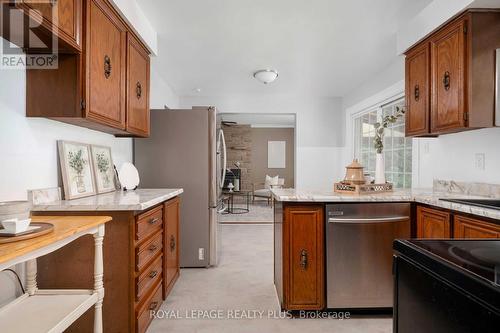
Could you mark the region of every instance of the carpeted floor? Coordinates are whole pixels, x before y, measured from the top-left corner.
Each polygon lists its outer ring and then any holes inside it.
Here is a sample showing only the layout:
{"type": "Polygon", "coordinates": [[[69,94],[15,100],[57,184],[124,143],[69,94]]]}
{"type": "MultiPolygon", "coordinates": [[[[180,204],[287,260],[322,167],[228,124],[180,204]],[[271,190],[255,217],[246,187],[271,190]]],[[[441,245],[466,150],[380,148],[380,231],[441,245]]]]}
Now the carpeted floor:
{"type": "MultiPolygon", "coordinates": [[[[224,224],[227,223],[255,224],[258,223],[273,223],[274,218],[273,213],[273,209],[272,205],[268,205],[266,201],[258,201],[249,205],[249,212],[242,214],[218,214],[219,222],[224,224]]],[[[246,207],[245,203],[236,203],[235,201],[234,207],[246,207]]]]}

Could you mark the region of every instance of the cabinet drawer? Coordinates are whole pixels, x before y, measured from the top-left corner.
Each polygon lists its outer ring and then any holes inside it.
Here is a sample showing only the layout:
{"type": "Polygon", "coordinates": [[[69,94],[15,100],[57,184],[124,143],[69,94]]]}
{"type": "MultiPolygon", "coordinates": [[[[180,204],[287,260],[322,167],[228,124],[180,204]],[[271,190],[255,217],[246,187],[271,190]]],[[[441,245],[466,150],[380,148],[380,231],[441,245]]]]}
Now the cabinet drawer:
{"type": "Polygon", "coordinates": [[[162,238],[162,234],[163,233],[159,232],[149,240],[136,248],[136,271],[139,272],[143,270],[152,259],[162,252],[163,244],[162,238]]]}
{"type": "Polygon", "coordinates": [[[153,318],[150,314],[150,311],[154,311],[159,309],[162,303],[162,292],[161,283],[157,285],[155,290],[152,294],[150,298],[145,301],[143,305],[139,308],[137,312],[136,331],[139,333],[146,332],[147,329],[153,318]]]}
{"type": "Polygon", "coordinates": [[[148,292],[152,286],[156,284],[158,281],[162,279],[162,257],[158,255],[158,258],[147,268],[144,271],[137,279],[136,288],[136,301],[141,302],[143,297],[148,294],[148,292]]]}
{"type": "Polygon", "coordinates": [[[150,235],[156,232],[162,228],[162,222],[163,224],[162,216],[163,212],[161,206],[155,209],[154,209],[142,214],[137,217],[135,236],[136,241],[139,242],[145,239],[150,235]]]}

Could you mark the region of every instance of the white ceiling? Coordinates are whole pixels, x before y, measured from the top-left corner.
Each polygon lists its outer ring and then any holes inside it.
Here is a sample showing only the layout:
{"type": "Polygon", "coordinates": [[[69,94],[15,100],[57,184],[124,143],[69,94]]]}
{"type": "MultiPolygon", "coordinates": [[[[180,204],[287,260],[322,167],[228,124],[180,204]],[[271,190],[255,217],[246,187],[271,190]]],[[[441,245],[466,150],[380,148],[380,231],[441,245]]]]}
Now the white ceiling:
{"type": "Polygon", "coordinates": [[[243,113],[221,113],[220,116],[222,121],[236,122],[237,124],[244,125],[250,125],[254,127],[295,128],[295,114],[267,114],[259,113],[261,114],[243,113]]]}
{"type": "Polygon", "coordinates": [[[152,60],[152,70],[156,70],[171,86],[178,95],[193,95],[216,96],[235,94],[309,94],[321,96],[342,96],[376,74],[396,58],[396,32],[400,24],[414,16],[432,0],[306,0],[136,0],[158,33],[158,57],[152,60]],[[264,68],[276,68],[279,72],[278,81],[266,86],[252,78],[252,72],[264,68]],[[194,92],[199,87],[202,92],[194,92]]]}

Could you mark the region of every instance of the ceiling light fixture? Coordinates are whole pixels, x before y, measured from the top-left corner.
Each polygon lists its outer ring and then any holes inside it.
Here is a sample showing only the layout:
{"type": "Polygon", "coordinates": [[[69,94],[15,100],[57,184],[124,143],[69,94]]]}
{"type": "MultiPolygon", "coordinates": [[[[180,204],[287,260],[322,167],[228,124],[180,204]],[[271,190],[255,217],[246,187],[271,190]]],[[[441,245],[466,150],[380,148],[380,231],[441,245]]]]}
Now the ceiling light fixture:
{"type": "Polygon", "coordinates": [[[265,69],[254,72],[253,77],[265,84],[271,83],[271,82],[275,81],[278,76],[278,72],[276,70],[272,69],[265,69]]]}

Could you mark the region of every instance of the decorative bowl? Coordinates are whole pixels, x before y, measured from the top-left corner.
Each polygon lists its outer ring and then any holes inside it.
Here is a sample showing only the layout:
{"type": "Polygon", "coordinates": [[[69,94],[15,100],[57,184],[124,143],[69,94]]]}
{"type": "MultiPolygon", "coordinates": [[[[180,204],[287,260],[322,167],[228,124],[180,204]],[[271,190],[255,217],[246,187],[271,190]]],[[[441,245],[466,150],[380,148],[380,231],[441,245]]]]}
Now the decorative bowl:
{"type": "Polygon", "coordinates": [[[17,218],[13,218],[15,219],[10,219],[2,221],[1,223],[4,229],[9,233],[15,234],[23,232],[27,230],[31,222],[30,218],[22,220],[18,220],[17,218]]]}

